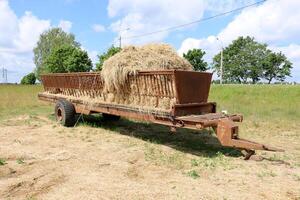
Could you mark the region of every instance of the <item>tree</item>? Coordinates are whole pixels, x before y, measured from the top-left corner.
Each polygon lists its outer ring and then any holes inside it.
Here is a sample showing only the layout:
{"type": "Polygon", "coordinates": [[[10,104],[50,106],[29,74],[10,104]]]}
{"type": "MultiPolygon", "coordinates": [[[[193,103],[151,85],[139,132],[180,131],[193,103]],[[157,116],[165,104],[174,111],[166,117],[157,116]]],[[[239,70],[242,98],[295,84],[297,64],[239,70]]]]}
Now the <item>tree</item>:
{"type": "Polygon", "coordinates": [[[118,47],[111,46],[106,52],[100,55],[98,55],[99,62],[97,63],[96,64],[96,69],[97,71],[101,71],[102,69],[103,64],[105,60],[106,60],[117,53],[121,51],[121,49],[122,48],[118,47]]]}
{"type": "Polygon", "coordinates": [[[263,78],[265,78],[268,82],[268,84],[270,84],[272,80],[277,80],[281,82],[282,82],[285,80],[286,76],[290,76],[291,74],[290,70],[292,69],[292,63],[288,60],[287,59],[285,55],[280,52],[281,53],[276,53],[272,52],[268,54],[268,55],[264,61],[263,64],[263,78]]]}
{"type": "Polygon", "coordinates": [[[91,59],[89,57],[87,52],[82,50],[78,48],[74,48],[73,46],[74,50],[71,55],[68,58],[66,61],[67,69],[68,72],[86,72],[91,71],[93,66],[92,63],[91,59]]]}
{"type": "MultiPolygon", "coordinates": [[[[227,47],[223,51],[223,78],[225,82],[247,83],[250,79],[252,83],[257,83],[261,79],[263,72],[263,68],[262,66],[265,59],[270,52],[267,48],[267,44],[262,44],[255,41],[254,38],[248,37],[239,37],[235,40],[227,47]]],[[[220,53],[214,56],[213,61],[213,68],[220,76],[220,53]]]]}
{"type": "Polygon", "coordinates": [[[30,73],[23,77],[21,81],[21,84],[30,85],[34,85],[36,81],[36,78],[35,73],[31,72],[33,73],[30,73]]]}
{"type": "Polygon", "coordinates": [[[62,46],[58,47],[57,47],[53,49],[51,53],[47,58],[44,63],[44,68],[50,73],[56,73],[75,72],[87,72],[91,70],[92,68],[92,62],[88,55],[86,51],[84,51],[77,47],[65,45],[62,46]]]}
{"type": "Polygon", "coordinates": [[[203,59],[204,54],[205,56],[205,51],[204,51],[200,49],[192,49],[187,52],[187,54],[184,53],[183,56],[186,59],[190,62],[193,67],[195,71],[206,71],[208,68],[208,64],[203,59]]]}
{"type": "Polygon", "coordinates": [[[72,34],[64,32],[61,28],[53,28],[46,31],[41,34],[36,46],[33,51],[34,53],[34,62],[36,66],[36,71],[35,69],[36,76],[39,80],[40,78],[40,74],[49,72],[45,65],[44,66],[45,61],[54,49],[64,45],[66,45],[74,47],[80,47],[79,43],[75,41],[75,36],[72,34]]]}

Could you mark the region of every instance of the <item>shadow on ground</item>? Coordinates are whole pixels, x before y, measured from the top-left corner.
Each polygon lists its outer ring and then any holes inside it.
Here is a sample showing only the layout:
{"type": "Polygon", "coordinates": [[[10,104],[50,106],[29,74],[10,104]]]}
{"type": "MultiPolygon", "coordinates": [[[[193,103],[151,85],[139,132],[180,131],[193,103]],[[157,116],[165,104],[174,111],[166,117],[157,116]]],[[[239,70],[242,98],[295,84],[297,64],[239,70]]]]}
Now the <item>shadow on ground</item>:
{"type": "Polygon", "coordinates": [[[237,157],[242,156],[241,152],[235,149],[221,146],[218,140],[214,135],[212,130],[203,130],[199,131],[184,129],[178,129],[176,133],[171,133],[169,128],[165,126],[149,123],[128,120],[122,118],[117,121],[106,120],[98,115],[90,115],[88,116],[83,116],[79,121],[78,125],[85,125],[95,127],[100,127],[109,130],[114,131],[120,134],[129,136],[137,138],[148,142],[165,145],[175,149],[186,153],[190,153],[198,156],[211,157],[216,157],[220,152],[227,156],[233,157],[237,157]]]}

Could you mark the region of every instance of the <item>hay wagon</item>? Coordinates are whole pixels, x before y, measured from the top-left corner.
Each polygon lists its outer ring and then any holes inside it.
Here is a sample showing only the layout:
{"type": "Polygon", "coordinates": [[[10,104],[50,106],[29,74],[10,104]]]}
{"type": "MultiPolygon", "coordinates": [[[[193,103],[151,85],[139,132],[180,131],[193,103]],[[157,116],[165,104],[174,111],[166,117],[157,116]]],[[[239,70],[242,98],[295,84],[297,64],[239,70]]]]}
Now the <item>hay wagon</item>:
{"type": "Polygon", "coordinates": [[[146,121],[167,126],[169,126],[171,131],[175,132],[177,128],[197,129],[196,130],[212,127],[215,131],[217,138],[223,146],[231,147],[244,150],[246,159],[253,155],[255,150],[280,151],[280,149],[272,148],[262,144],[239,138],[237,122],[242,122],[243,118],[240,114],[226,114],[217,112],[215,102],[208,102],[208,97],[212,75],[211,73],[174,70],[164,70],[162,71],[140,71],[135,75],[129,75],[126,81],[127,89],[120,94],[112,94],[104,90],[104,83],[100,73],[61,73],[44,75],[41,77],[44,88],[44,92],[38,93],[38,99],[55,103],[55,113],[57,121],[66,126],[75,126],[75,114],[83,114],[102,113],[103,117],[115,120],[123,117],[146,121]],[[121,99],[116,97],[121,95],[127,98],[121,99]]]}

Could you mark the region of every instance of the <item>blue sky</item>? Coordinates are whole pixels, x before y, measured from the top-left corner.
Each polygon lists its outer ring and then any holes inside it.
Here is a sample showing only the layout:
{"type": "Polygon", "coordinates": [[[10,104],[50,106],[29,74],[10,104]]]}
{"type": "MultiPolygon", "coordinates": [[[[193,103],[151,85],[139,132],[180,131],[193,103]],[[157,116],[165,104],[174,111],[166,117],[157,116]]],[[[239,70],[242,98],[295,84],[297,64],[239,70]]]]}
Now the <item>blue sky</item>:
{"type": "Polygon", "coordinates": [[[35,45],[40,33],[51,27],[62,27],[65,31],[74,33],[77,39],[88,52],[93,61],[97,60],[96,55],[104,51],[113,44],[117,44],[117,38],[121,29],[125,44],[142,44],[150,42],[163,42],[170,43],[181,54],[191,48],[203,48],[207,53],[205,59],[210,62],[213,55],[221,49],[221,42],[215,38],[221,39],[224,46],[228,45],[235,37],[249,35],[255,37],[258,41],[267,43],[273,51],[282,51],[294,64],[292,77],[287,80],[300,82],[300,27],[300,15],[298,9],[300,5],[300,1],[294,0],[269,0],[257,6],[245,9],[245,10],[177,30],[134,39],[124,39],[128,37],[133,36],[200,19],[256,2],[255,0],[192,0],[188,1],[176,0],[87,0],[0,0],[0,67],[6,67],[9,71],[8,78],[10,82],[19,82],[20,78],[34,69],[32,49],[35,45]]]}
{"type": "Polygon", "coordinates": [[[82,45],[84,47],[98,51],[103,51],[107,46],[107,45],[113,41],[117,34],[109,31],[104,31],[100,33],[93,30],[92,27],[95,24],[100,24],[105,27],[109,27],[111,20],[108,18],[106,8],[108,4],[108,1],[91,0],[87,1],[73,0],[42,0],[44,1],[36,0],[11,0],[10,3],[11,8],[13,9],[18,17],[22,17],[26,11],[30,11],[41,19],[51,20],[51,26],[58,26],[61,20],[70,21],[72,24],[70,31],[75,34],[76,38],[82,45]]]}

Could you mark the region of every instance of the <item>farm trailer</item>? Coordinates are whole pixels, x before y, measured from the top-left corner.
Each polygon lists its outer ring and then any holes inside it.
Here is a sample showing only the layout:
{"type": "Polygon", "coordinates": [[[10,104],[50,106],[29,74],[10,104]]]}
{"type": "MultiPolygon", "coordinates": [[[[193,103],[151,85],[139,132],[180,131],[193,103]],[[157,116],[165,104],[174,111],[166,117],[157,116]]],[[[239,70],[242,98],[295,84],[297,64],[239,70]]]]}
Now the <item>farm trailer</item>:
{"type": "Polygon", "coordinates": [[[197,130],[212,127],[221,145],[238,149],[243,150],[245,159],[249,159],[255,152],[255,150],[278,151],[282,150],[240,138],[238,134],[238,125],[234,122],[243,122],[243,115],[236,114],[216,113],[216,102],[207,102],[212,77],[212,73],[175,70],[164,70],[162,71],[140,71],[135,75],[128,75],[126,83],[135,86],[128,95],[134,96],[140,98],[145,98],[149,97],[156,99],[156,104],[153,109],[143,109],[142,105],[135,105],[123,103],[113,103],[105,101],[107,98],[104,88],[104,83],[100,73],[95,73],[91,72],[85,73],[61,73],[42,75],[41,79],[45,90],[37,95],[40,100],[56,103],[55,110],[56,120],[65,126],[75,126],[75,114],[83,114],[102,113],[104,118],[117,119],[121,116],[123,117],[146,121],[167,126],[169,126],[171,131],[175,132],[177,128],[184,128],[197,130]],[[174,100],[169,109],[156,109],[161,98],[168,98],[174,100]],[[100,101],[98,97],[102,97],[100,101]]]}

